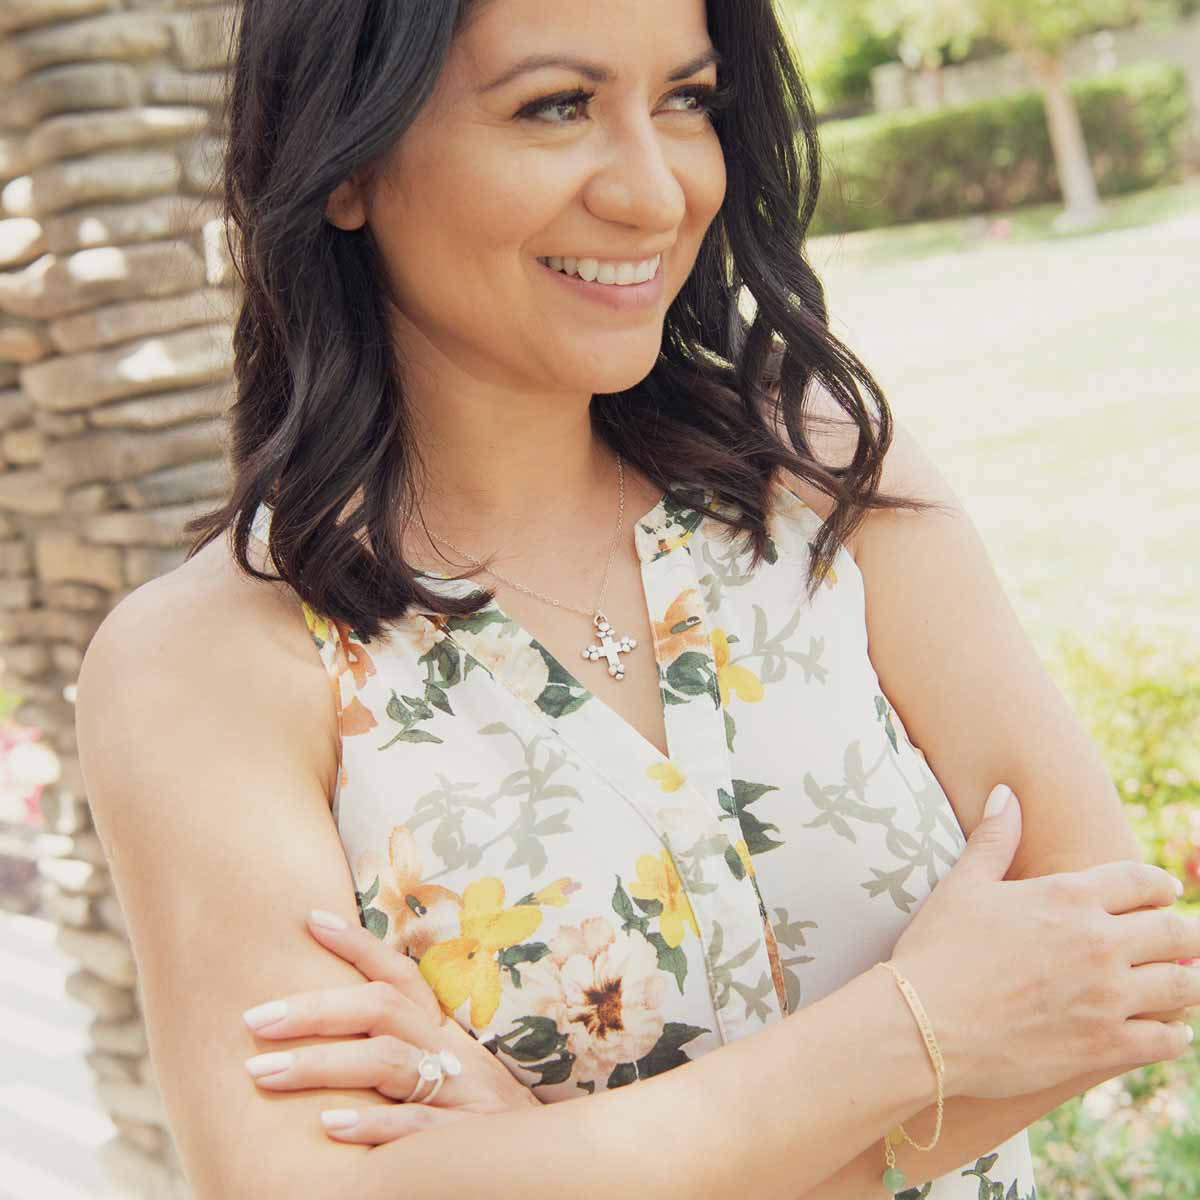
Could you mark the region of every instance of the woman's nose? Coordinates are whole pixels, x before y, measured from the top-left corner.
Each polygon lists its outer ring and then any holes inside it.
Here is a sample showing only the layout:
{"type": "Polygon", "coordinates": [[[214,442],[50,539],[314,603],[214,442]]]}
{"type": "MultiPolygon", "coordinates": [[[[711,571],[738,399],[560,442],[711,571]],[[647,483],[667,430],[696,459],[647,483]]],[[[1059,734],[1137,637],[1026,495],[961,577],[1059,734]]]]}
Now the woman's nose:
{"type": "Polygon", "coordinates": [[[682,223],[686,210],[686,193],[676,164],[672,162],[661,134],[648,122],[609,140],[606,160],[594,173],[586,190],[586,203],[593,215],[606,221],[621,223],[647,230],[670,231],[682,223]]]}

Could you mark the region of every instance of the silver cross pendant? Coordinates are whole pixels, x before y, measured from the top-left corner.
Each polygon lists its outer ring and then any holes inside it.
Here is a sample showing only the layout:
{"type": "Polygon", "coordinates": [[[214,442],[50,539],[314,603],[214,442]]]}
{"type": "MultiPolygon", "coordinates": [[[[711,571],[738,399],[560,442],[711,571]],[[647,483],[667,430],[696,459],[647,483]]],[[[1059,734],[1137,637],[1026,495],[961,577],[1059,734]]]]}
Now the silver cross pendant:
{"type": "Polygon", "coordinates": [[[617,679],[623,679],[625,675],[624,665],[619,658],[619,654],[629,652],[638,645],[634,638],[626,636],[616,641],[612,634],[612,628],[602,612],[597,612],[594,619],[600,641],[600,646],[592,645],[582,650],[582,657],[590,661],[595,661],[605,657],[608,662],[608,674],[617,679]]]}

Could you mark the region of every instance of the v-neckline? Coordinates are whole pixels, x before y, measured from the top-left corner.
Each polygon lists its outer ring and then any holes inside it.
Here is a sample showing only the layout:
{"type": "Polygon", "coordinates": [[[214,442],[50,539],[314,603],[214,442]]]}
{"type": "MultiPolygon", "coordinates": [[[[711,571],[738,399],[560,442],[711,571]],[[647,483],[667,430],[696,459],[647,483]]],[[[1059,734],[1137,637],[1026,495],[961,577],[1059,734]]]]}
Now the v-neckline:
{"type": "MultiPolygon", "coordinates": [[[[661,619],[656,614],[652,597],[647,592],[647,566],[684,548],[687,543],[678,541],[665,547],[661,535],[674,524],[669,508],[673,487],[683,491],[685,486],[673,481],[655,503],[632,524],[639,563],[643,593],[652,634],[652,643],[648,648],[653,656],[667,748],[666,755],[600,695],[591,689],[521,622],[514,617],[494,597],[477,613],[479,617],[491,616],[502,624],[512,642],[512,650],[503,663],[490,669],[504,682],[504,667],[514,662],[523,650],[530,648],[542,656],[550,672],[550,679],[566,688],[571,696],[569,712],[585,707],[600,718],[614,737],[632,737],[659,767],[672,768],[681,748],[677,744],[680,734],[662,697],[662,675],[654,629],[661,619]]],[[[418,573],[455,586],[451,589],[465,594],[478,588],[478,582],[471,578],[455,578],[444,573],[423,570],[418,573]]],[[[526,701],[539,710],[550,725],[557,730],[561,716],[540,708],[530,697],[526,701]]],[[[695,498],[711,504],[711,490],[698,489],[695,498]]],[[[428,616],[438,616],[435,610],[414,606],[413,611],[428,616]]],[[[697,512],[686,500],[679,509],[690,514],[697,512]]],[[[453,639],[455,631],[446,628],[445,633],[453,639]]]]}

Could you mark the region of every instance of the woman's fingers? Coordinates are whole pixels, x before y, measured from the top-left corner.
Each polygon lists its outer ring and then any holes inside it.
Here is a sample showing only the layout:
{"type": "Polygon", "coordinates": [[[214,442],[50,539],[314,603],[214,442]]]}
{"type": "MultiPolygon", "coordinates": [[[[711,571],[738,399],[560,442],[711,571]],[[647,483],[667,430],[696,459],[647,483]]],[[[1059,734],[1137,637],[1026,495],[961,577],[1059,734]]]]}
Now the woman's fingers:
{"type": "Polygon", "coordinates": [[[1173,906],[1181,895],[1175,879],[1168,871],[1150,864],[1128,860],[1120,860],[1103,863],[1075,873],[1092,883],[1097,889],[1106,910],[1115,915],[1130,912],[1139,908],[1173,906]]]}
{"type": "Polygon", "coordinates": [[[389,983],[419,1006],[430,1021],[441,1026],[447,1019],[432,990],[420,972],[418,965],[407,955],[386,945],[356,921],[352,923],[343,922],[345,928],[330,928],[329,923],[343,921],[342,917],[314,909],[307,920],[308,930],[323,946],[357,967],[365,978],[389,983]]]}
{"type": "Polygon", "coordinates": [[[1200,958],[1200,918],[1187,916],[1180,911],[1151,910],[1121,914],[1112,924],[1126,940],[1123,944],[1130,953],[1129,965],[1171,962],[1200,958]]]}
{"type": "MultiPolygon", "coordinates": [[[[404,1101],[413,1092],[420,1077],[418,1070],[424,1051],[390,1035],[327,1044],[316,1044],[283,1052],[273,1052],[248,1059],[246,1065],[257,1084],[270,1090],[292,1090],[316,1088],[372,1088],[391,1099],[404,1101]]],[[[416,1099],[421,1105],[438,1104],[455,1105],[462,1065],[452,1058],[452,1062],[458,1069],[455,1074],[445,1073],[444,1082],[434,1095],[432,1081],[427,1081],[416,1099]]]]}
{"type": "Polygon", "coordinates": [[[1193,1015],[1183,1010],[1200,1006],[1200,967],[1191,967],[1172,962],[1155,962],[1133,967],[1131,974],[1133,999],[1131,1005],[1133,1015],[1150,1016],[1163,1020],[1187,1020],[1193,1015]]]}
{"type": "Polygon", "coordinates": [[[411,1042],[418,1042],[428,1035],[431,1023],[425,1008],[390,984],[381,980],[342,988],[332,988],[293,994],[283,999],[270,1001],[245,1011],[242,1018],[259,1037],[285,1039],[314,1035],[335,1036],[354,1034],[390,1034],[411,1042]]]}
{"type": "Polygon", "coordinates": [[[378,1145],[435,1127],[449,1121],[461,1120],[474,1115],[468,1111],[417,1105],[394,1104],[386,1106],[374,1106],[358,1110],[324,1110],[321,1115],[322,1123],[330,1137],[342,1142],[370,1145],[378,1145]]]}

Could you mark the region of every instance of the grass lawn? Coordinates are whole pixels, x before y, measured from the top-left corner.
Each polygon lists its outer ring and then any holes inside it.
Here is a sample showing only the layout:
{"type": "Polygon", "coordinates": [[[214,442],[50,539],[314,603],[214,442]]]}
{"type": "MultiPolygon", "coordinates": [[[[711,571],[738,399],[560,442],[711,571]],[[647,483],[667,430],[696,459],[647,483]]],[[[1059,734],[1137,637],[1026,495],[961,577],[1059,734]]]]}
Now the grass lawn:
{"type": "Polygon", "coordinates": [[[1019,617],[1039,648],[1047,648],[1059,627],[1083,632],[1121,625],[1164,626],[1200,637],[1200,359],[1200,178],[1110,201],[1110,217],[1097,233],[1057,235],[1049,228],[1057,207],[1039,207],[1008,215],[1008,237],[982,237],[989,220],[955,220],[813,240],[810,257],[827,284],[834,330],[873,370],[900,421],[910,428],[946,475],[979,526],[1019,617]]]}

